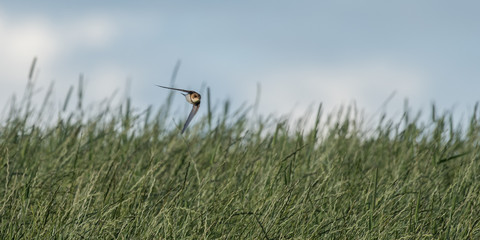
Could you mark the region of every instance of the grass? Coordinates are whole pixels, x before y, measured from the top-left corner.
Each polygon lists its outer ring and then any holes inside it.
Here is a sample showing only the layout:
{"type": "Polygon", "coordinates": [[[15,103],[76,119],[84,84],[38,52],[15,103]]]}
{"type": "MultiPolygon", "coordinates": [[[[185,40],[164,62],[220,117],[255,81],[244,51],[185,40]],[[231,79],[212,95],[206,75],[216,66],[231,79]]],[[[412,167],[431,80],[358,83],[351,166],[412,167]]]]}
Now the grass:
{"type": "Polygon", "coordinates": [[[77,92],[78,103],[72,103],[75,93],[73,89],[68,92],[63,108],[56,113],[45,114],[48,98],[37,110],[27,96],[23,101],[13,102],[2,118],[0,129],[0,239],[309,239],[480,239],[480,168],[479,155],[480,127],[479,108],[474,108],[469,125],[455,125],[451,113],[438,114],[433,105],[429,119],[422,121],[408,110],[399,120],[381,118],[373,128],[366,127],[362,118],[357,115],[354,108],[345,108],[324,117],[319,107],[312,129],[294,128],[286,119],[252,118],[248,108],[230,112],[228,102],[220,109],[210,109],[204,118],[200,113],[185,136],[179,135],[179,129],[166,125],[173,118],[169,113],[171,98],[156,111],[151,108],[141,111],[132,109],[128,100],[116,107],[106,104],[101,111],[90,111],[81,104],[82,93],[81,86],[77,92]]]}

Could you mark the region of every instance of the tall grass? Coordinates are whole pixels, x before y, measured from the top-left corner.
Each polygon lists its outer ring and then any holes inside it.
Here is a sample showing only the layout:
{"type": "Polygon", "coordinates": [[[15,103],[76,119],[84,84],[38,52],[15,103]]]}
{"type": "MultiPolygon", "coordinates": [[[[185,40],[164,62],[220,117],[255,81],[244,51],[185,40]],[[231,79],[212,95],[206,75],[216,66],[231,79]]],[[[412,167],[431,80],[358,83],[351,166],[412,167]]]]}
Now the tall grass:
{"type": "Polygon", "coordinates": [[[79,83],[76,104],[73,100],[75,90],[68,91],[62,108],[47,118],[44,107],[34,105],[28,100],[12,103],[0,126],[0,239],[286,239],[480,239],[480,166],[479,158],[480,122],[478,104],[474,109],[468,126],[456,126],[451,113],[440,114],[432,105],[431,118],[422,122],[407,109],[400,119],[381,118],[373,129],[368,129],[351,106],[325,116],[319,106],[313,128],[292,128],[287,119],[252,118],[248,109],[232,112],[227,101],[221,109],[210,109],[204,118],[199,117],[184,136],[179,134],[179,129],[166,126],[171,100],[157,110],[151,108],[142,111],[132,108],[128,99],[119,106],[104,105],[100,111],[90,112],[82,104],[83,89],[79,83]],[[65,111],[70,104],[76,106],[72,111],[65,111]],[[51,119],[48,123],[38,124],[45,118],[51,119]]]}

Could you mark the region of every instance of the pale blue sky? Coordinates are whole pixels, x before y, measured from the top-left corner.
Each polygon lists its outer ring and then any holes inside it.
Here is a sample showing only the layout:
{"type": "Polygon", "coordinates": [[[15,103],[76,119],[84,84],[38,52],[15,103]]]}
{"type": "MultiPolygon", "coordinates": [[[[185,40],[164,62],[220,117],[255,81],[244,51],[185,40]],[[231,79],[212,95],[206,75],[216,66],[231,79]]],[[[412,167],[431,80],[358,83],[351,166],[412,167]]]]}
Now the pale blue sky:
{"type": "MultiPolygon", "coordinates": [[[[13,93],[20,94],[25,84],[30,62],[35,55],[39,57],[37,85],[47,87],[51,81],[55,81],[55,95],[60,103],[69,86],[76,84],[80,72],[87,77],[87,100],[96,101],[109,97],[115,89],[123,89],[127,78],[131,80],[130,94],[136,106],[158,105],[168,93],[152,84],[168,85],[171,73],[177,59],[183,60],[175,87],[199,90],[205,85],[211,88],[215,101],[230,99],[235,107],[244,102],[254,103],[256,84],[260,82],[262,89],[260,110],[269,113],[302,115],[308,105],[322,103],[330,109],[355,100],[358,106],[369,112],[375,112],[393,91],[397,94],[388,106],[389,111],[402,111],[403,100],[407,97],[414,108],[428,110],[430,102],[436,102],[440,108],[470,109],[479,98],[480,78],[480,1],[342,1],[178,1],[160,2],[82,1],[71,4],[64,1],[20,1],[0,2],[0,103],[2,108],[13,93]]],[[[184,114],[190,110],[186,105],[177,111],[184,114]]],[[[175,101],[181,105],[184,101],[181,95],[175,101]]]]}

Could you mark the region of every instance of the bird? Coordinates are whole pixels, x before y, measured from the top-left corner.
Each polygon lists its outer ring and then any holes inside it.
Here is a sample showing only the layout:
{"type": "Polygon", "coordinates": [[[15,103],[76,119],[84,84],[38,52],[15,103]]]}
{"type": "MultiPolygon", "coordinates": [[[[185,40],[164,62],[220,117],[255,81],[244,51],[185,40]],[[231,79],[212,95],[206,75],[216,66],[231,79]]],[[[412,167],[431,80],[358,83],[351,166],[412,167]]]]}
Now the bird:
{"type": "Polygon", "coordinates": [[[195,91],[182,89],[167,87],[159,85],[155,85],[161,87],[167,89],[184,92],[187,94],[181,94],[185,96],[185,97],[188,103],[192,104],[193,106],[191,111],[185,123],[181,132],[182,135],[197,112],[200,106],[201,99],[201,95],[195,91]]]}

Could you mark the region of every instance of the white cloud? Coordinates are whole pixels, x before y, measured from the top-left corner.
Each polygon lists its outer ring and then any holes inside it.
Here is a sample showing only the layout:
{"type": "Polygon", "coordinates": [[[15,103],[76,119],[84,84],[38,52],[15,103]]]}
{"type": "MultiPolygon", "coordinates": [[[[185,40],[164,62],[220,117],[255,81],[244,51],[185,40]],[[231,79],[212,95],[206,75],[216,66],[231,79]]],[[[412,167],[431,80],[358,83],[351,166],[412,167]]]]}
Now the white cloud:
{"type": "Polygon", "coordinates": [[[125,87],[127,80],[127,76],[122,74],[123,70],[118,67],[114,66],[108,66],[104,65],[101,69],[97,69],[93,72],[85,76],[85,91],[88,102],[93,103],[101,101],[111,97],[112,97],[115,92],[115,99],[122,100],[118,98],[123,98],[125,94],[125,87]]]}
{"type": "Polygon", "coordinates": [[[280,114],[291,113],[295,117],[303,116],[311,104],[323,103],[326,113],[330,113],[334,109],[342,105],[349,105],[354,101],[360,110],[365,110],[367,115],[376,112],[394,91],[396,94],[394,100],[388,104],[389,113],[402,112],[402,105],[405,98],[415,101],[429,100],[421,96],[426,90],[428,83],[428,77],[422,72],[412,67],[406,67],[381,61],[369,61],[365,62],[324,67],[325,66],[305,66],[280,69],[277,72],[260,76],[255,80],[261,83],[263,91],[260,106],[262,112],[276,112],[280,114]]]}
{"type": "Polygon", "coordinates": [[[0,89],[0,108],[3,109],[7,101],[13,94],[18,95],[22,93],[27,82],[28,75],[31,62],[34,56],[42,56],[45,62],[51,61],[57,56],[58,50],[56,46],[58,43],[54,36],[54,30],[42,18],[33,18],[29,21],[15,22],[5,16],[5,14],[0,14],[0,43],[0,79],[2,86],[0,89]]]}
{"type": "Polygon", "coordinates": [[[4,18],[0,18],[0,52],[2,53],[0,56],[0,61],[2,68],[0,75],[2,77],[2,81],[12,84],[16,81],[13,80],[19,76],[25,79],[28,73],[28,66],[35,55],[36,56],[41,55],[46,61],[51,60],[55,57],[58,52],[58,39],[55,38],[55,33],[51,26],[43,19],[39,18],[33,18],[27,21],[15,22],[4,17],[6,15],[0,14],[4,18]]]}
{"type": "Polygon", "coordinates": [[[101,14],[80,16],[64,22],[55,22],[51,19],[39,16],[19,17],[5,14],[0,10],[0,81],[2,85],[0,89],[0,108],[4,107],[7,100],[14,94],[18,95],[22,93],[26,84],[31,62],[34,57],[38,57],[37,67],[41,72],[39,76],[42,82],[36,85],[46,86],[52,79],[56,79],[56,91],[66,91],[71,83],[76,84],[76,79],[66,80],[65,75],[71,76],[70,67],[63,64],[71,57],[86,48],[97,48],[104,47],[113,41],[117,30],[115,22],[111,17],[101,14]],[[63,83],[58,81],[70,81],[70,83],[63,83]]]}
{"type": "Polygon", "coordinates": [[[14,66],[21,62],[24,62],[27,58],[29,62],[33,55],[42,55],[46,57],[54,56],[57,52],[58,39],[55,38],[55,34],[52,28],[42,19],[31,19],[30,21],[17,24],[7,25],[3,19],[0,19],[4,23],[0,23],[4,26],[0,30],[0,39],[1,43],[0,48],[2,48],[2,58],[3,62],[9,63],[14,66]]]}
{"type": "Polygon", "coordinates": [[[114,23],[111,19],[104,15],[99,14],[97,15],[93,15],[83,16],[82,18],[78,19],[67,26],[65,26],[66,38],[65,40],[75,47],[78,46],[97,47],[101,47],[107,45],[114,37],[117,31],[116,27],[114,23]]]}

